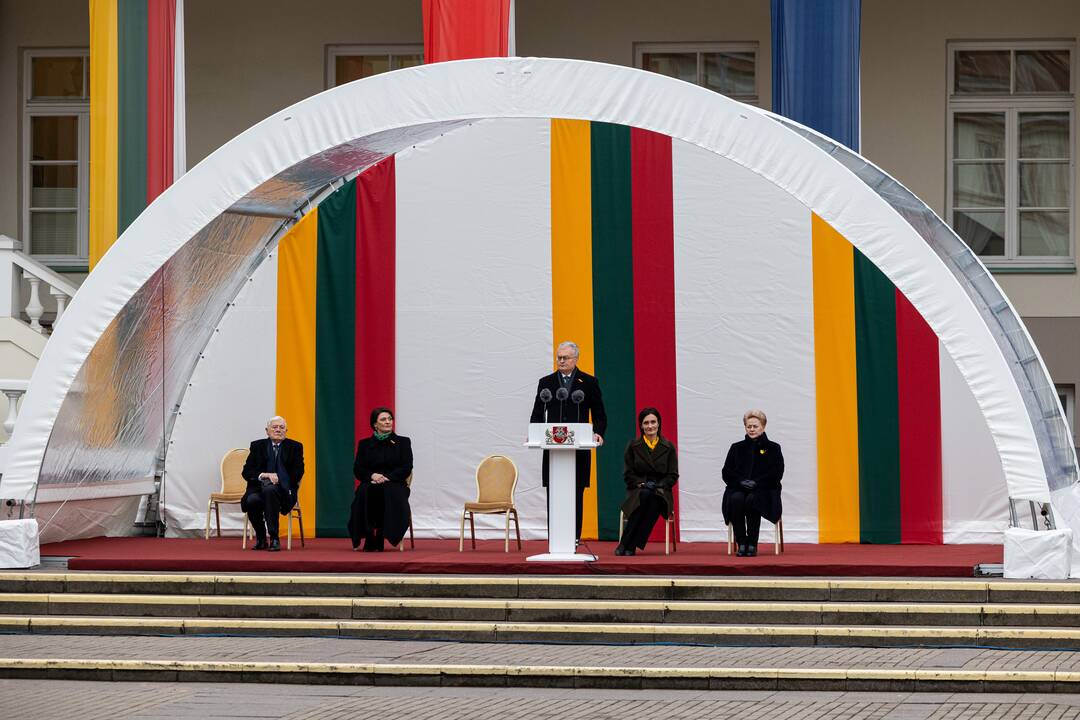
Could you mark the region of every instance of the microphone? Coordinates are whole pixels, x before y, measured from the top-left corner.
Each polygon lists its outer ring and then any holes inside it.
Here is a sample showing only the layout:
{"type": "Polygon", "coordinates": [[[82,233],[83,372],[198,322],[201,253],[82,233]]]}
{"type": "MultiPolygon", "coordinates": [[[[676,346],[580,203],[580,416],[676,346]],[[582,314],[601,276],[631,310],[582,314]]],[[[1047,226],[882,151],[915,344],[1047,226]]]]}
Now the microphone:
{"type": "Polygon", "coordinates": [[[580,407],[585,397],[584,393],[581,389],[577,389],[570,395],[572,402],[576,404],[577,410],[577,422],[580,423],[580,407]]]}
{"type": "Polygon", "coordinates": [[[565,401],[569,395],[569,391],[564,387],[559,387],[556,392],[555,396],[560,402],[560,422],[563,421],[563,405],[565,401]]]}
{"type": "Polygon", "coordinates": [[[547,388],[542,388],[539,393],[539,400],[544,403],[544,422],[547,423],[548,419],[548,404],[552,399],[552,392],[547,388]]]}

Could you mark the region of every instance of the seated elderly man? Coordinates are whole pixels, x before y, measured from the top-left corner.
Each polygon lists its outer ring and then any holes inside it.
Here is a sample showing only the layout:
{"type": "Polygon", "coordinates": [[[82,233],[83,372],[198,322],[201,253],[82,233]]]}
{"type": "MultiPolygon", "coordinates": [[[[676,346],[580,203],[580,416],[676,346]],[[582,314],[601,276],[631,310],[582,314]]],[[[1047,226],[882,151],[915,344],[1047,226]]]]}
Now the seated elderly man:
{"type": "Polygon", "coordinates": [[[241,473],[247,482],[246,492],[241,502],[241,509],[246,512],[255,531],[257,540],[254,550],[279,551],[279,515],[288,515],[297,502],[298,491],[304,472],[303,446],[299,442],[286,438],[287,426],[284,417],[276,416],[267,421],[266,438],[251,441],[249,455],[241,473]]]}

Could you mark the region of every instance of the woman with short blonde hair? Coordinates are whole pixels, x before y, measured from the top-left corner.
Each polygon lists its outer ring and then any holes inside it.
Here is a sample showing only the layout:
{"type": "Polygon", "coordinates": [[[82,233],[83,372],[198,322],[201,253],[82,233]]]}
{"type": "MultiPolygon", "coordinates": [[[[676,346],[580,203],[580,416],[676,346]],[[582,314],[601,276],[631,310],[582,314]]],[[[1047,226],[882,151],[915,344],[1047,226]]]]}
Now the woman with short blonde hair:
{"type": "Polygon", "coordinates": [[[784,471],[784,462],[780,445],[770,440],[765,434],[766,416],[762,410],[748,410],[743,416],[745,435],[743,440],[731,445],[722,470],[722,477],[726,485],[722,503],[722,512],[726,523],[731,523],[738,547],[737,556],[756,556],[760,521],[763,516],[775,524],[782,515],[781,494],[781,482],[784,471]]]}

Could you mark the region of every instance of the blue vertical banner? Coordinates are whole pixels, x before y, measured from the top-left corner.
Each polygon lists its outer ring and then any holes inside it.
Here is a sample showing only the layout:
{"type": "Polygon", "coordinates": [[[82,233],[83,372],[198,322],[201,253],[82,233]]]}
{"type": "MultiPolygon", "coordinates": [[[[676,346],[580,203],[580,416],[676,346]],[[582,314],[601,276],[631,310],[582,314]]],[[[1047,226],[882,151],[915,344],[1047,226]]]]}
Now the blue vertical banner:
{"type": "Polygon", "coordinates": [[[861,0],[771,0],[772,28],[772,111],[828,135],[853,150],[859,151],[860,81],[860,34],[861,0]]]}

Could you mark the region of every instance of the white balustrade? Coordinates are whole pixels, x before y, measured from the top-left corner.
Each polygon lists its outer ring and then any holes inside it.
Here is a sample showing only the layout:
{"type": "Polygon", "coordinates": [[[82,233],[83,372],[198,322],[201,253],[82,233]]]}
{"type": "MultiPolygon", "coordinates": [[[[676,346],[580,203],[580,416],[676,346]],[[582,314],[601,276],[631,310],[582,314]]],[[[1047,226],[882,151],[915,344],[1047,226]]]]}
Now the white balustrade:
{"type": "Polygon", "coordinates": [[[77,287],[49,268],[21,251],[22,243],[8,236],[0,235],[0,317],[11,317],[22,321],[24,316],[29,319],[28,326],[41,334],[48,332],[41,322],[46,309],[42,302],[42,286],[44,285],[55,304],[56,310],[52,325],[57,323],[77,289],[77,287]],[[22,282],[29,287],[29,298],[24,306],[22,302],[22,282]]]}
{"type": "Polygon", "coordinates": [[[27,389],[28,381],[24,380],[4,379],[0,379],[0,393],[2,393],[8,398],[8,408],[6,417],[3,422],[3,428],[9,440],[14,430],[18,414],[20,402],[27,389]]]}

